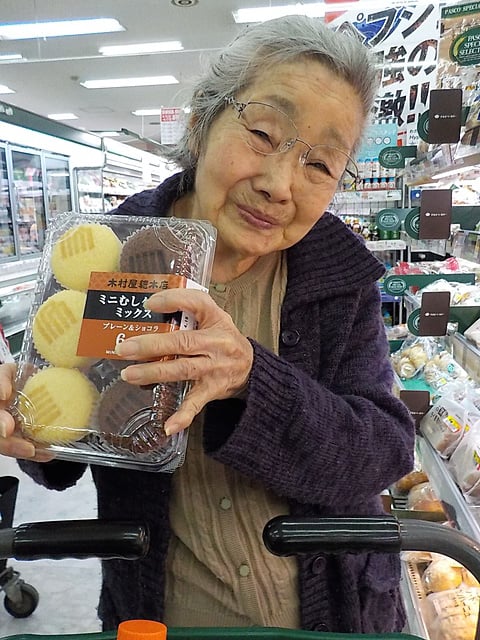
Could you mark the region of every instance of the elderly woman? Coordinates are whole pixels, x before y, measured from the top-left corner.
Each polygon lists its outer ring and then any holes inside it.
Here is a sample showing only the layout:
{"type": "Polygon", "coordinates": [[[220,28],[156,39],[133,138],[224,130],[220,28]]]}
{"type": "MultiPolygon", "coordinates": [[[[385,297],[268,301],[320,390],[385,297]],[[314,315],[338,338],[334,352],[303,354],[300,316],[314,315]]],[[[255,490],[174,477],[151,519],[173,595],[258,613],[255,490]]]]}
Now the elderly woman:
{"type": "MultiPolygon", "coordinates": [[[[316,20],[294,15],[250,27],[219,54],[194,88],[189,127],[171,156],[183,170],[156,188],[128,198],[117,210],[121,214],[207,219],[216,227],[218,235],[210,294],[191,290],[168,290],[150,297],[149,306],[157,312],[192,311],[198,322],[198,330],[130,338],[118,347],[119,356],[137,361],[122,370],[123,379],[134,385],[189,379],[194,382],[180,409],[165,423],[168,434],[191,428],[186,463],[172,475],[92,466],[100,518],[147,518],[153,538],[149,555],[140,561],[105,561],[99,613],[106,630],[129,618],[154,618],[176,626],[273,626],[337,632],[389,632],[403,629],[404,617],[398,589],[400,570],[398,556],[379,553],[337,556],[321,554],[290,558],[273,557],[263,548],[261,535],[265,521],[278,514],[319,516],[383,514],[379,493],[412,469],[414,429],[406,407],[391,394],[392,379],[377,282],[384,268],[357,237],[337,218],[326,211],[340,182],[356,178],[353,157],[369,115],[376,88],[376,72],[367,50],[352,36],[332,32],[316,20]],[[179,357],[165,361],[167,353],[179,357]]],[[[21,467],[42,485],[59,490],[73,485],[86,470],[83,464],[51,460],[13,432],[13,421],[6,409],[0,413],[4,437],[0,439],[0,453],[22,458],[21,467]]],[[[4,408],[12,393],[12,368],[4,367],[0,382],[4,408]]]]}

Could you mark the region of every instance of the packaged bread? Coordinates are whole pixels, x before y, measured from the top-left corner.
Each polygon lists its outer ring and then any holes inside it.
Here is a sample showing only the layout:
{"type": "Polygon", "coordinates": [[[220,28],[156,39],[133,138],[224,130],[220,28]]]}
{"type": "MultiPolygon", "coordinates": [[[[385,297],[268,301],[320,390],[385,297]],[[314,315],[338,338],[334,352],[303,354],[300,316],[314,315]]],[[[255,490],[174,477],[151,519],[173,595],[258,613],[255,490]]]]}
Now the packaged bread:
{"type": "Polygon", "coordinates": [[[216,231],[209,222],[172,218],[155,218],[115,215],[69,213],[57,216],[48,226],[33,304],[29,314],[15,383],[18,393],[12,408],[16,415],[24,436],[59,459],[150,471],[171,472],[184,461],[187,438],[186,431],[167,437],[163,427],[165,422],[179,407],[189,387],[189,382],[159,383],[147,389],[122,382],[121,369],[131,363],[122,361],[115,351],[116,345],[127,338],[139,335],[195,329],[195,319],[187,312],[165,314],[152,312],[144,304],[155,292],[174,287],[208,290],[215,247],[216,231]]]}
{"type": "Polygon", "coordinates": [[[420,421],[420,430],[442,457],[447,458],[452,454],[463,436],[465,429],[468,427],[471,420],[476,418],[476,414],[470,414],[468,410],[467,405],[463,402],[459,402],[448,396],[439,396],[435,401],[433,405],[420,421]]]}
{"type": "Polygon", "coordinates": [[[480,589],[463,587],[457,589],[438,592],[427,595],[427,600],[432,612],[432,623],[429,628],[431,640],[475,640],[475,635],[479,609],[480,589]]]}
{"type": "Polygon", "coordinates": [[[463,582],[463,576],[462,567],[454,564],[449,559],[445,558],[432,561],[423,573],[422,580],[426,593],[444,591],[458,588],[463,582]]]}
{"type": "Polygon", "coordinates": [[[458,485],[465,497],[466,501],[473,505],[480,505],[480,420],[477,420],[467,431],[453,453],[448,463],[448,467],[458,485]]]}
{"type": "Polygon", "coordinates": [[[430,482],[424,482],[412,487],[407,496],[407,508],[416,511],[426,511],[444,515],[444,511],[441,502],[438,498],[430,482]]]}

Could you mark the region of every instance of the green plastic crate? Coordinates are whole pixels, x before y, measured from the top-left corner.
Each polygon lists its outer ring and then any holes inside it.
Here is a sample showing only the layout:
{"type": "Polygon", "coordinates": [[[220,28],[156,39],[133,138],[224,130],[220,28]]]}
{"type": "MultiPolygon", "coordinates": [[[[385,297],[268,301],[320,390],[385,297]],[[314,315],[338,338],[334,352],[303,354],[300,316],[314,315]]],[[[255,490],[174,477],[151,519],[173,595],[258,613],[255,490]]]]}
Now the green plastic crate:
{"type": "MultiPolygon", "coordinates": [[[[238,640],[245,637],[251,640],[374,640],[422,640],[417,636],[396,633],[390,634],[343,634],[323,632],[312,632],[279,628],[258,628],[254,627],[244,628],[204,628],[187,627],[183,628],[170,628],[167,635],[169,640],[238,640]]],[[[7,637],[3,640],[116,640],[116,632],[100,632],[96,633],[53,635],[21,634],[7,637]]]]}

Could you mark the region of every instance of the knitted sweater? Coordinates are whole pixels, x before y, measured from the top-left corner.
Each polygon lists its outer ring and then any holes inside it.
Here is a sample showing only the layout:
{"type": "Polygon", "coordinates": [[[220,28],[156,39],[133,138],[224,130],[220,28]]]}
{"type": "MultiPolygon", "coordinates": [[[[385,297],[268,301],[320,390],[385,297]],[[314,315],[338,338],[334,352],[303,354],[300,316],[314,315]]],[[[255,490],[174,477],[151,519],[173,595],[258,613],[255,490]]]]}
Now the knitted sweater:
{"type": "MultiPolygon", "coordinates": [[[[380,308],[378,281],[384,267],[365,247],[363,241],[336,217],[326,212],[305,238],[287,251],[288,279],[281,315],[279,357],[252,340],[254,359],[246,398],[211,402],[206,409],[203,445],[207,455],[266,485],[268,489],[289,500],[291,514],[301,516],[370,515],[383,514],[379,493],[413,468],[414,429],[407,408],[391,394],[392,374],[380,308]]],[[[147,557],[137,561],[113,560],[103,561],[103,582],[99,610],[105,629],[113,629],[122,620],[132,618],[163,619],[164,563],[169,542],[168,508],[171,482],[171,475],[96,466],[91,467],[97,489],[99,518],[136,519],[149,522],[152,543],[147,557]]],[[[400,632],[405,621],[399,593],[400,561],[396,554],[346,554],[338,556],[317,553],[298,556],[301,622],[303,629],[351,633],[400,632]]],[[[190,187],[188,180],[181,184],[177,174],[158,187],[130,197],[118,209],[119,214],[157,216],[167,215],[173,199],[190,187]]],[[[41,464],[21,460],[20,466],[39,483],[58,491],[75,484],[87,468],[84,464],[60,461],[41,464]]]]}

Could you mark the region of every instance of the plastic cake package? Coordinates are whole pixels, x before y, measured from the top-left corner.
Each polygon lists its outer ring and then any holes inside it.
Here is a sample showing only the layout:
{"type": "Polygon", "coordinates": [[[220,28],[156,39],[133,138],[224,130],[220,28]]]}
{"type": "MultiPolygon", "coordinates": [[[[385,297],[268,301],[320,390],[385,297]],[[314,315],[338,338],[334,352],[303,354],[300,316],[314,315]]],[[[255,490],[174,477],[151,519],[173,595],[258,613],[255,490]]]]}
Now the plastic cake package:
{"type": "Polygon", "coordinates": [[[215,247],[216,231],[210,223],[205,221],[114,215],[68,213],[57,217],[48,227],[33,303],[28,318],[16,379],[17,394],[12,407],[24,436],[59,459],[144,470],[171,472],[184,462],[188,430],[167,437],[162,426],[180,405],[189,387],[188,381],[139,387],[123,381],[120,375],[121,369],[133,362],[120,359],[115,352],[116,345],[129,337],[195,328],[195,319],[185,312],[167,314],[155,313],[144,307],[145,301],[154,293],[163,289],[181,287],[208,290],[215,247]]]}

